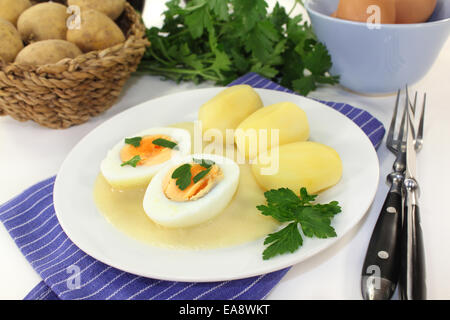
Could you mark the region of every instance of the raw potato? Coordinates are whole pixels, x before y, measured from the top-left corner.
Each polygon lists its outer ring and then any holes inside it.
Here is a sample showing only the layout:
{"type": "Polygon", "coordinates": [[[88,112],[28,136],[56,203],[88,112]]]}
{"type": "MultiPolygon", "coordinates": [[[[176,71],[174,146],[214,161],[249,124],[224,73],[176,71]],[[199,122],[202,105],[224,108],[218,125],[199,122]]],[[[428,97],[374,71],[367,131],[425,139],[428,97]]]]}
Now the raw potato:
{"type": "Polygon", "coordinates": [[[266,151],[276,146],[299,141],[306,141],[309,137],[309,125],[306,113],[299,107],[295,104],[290,102],[282,102],[262,108],[252,114],[241,123],[238,127],[235,134],[235,140],[239,151],[249,159],[254,159],[258,153],[266,151]],[[275,134],[272,138],[272,130],[278,130],[278,140],[275,134]]]}
{"type": "Polygon", "coordinates": [[[305,187],[310,194],[315,194],[338,183],[341,178],[343,170],[342,162],[337,152],[332,148],[319,143],[307,141],[308,142],[297,142],[280,146],[271,150],[271,157],[275,158],[276,152],[278,152],[279,158],[278,168],[272,164],[268,165],[264,165],[260,163],[252,165],[252,171],[258,183],[266,190],[282,188],[289,188],[299,194],[300,188],[305,187]],[[262,168],[267,169],[270,167],[274,167],[272,174],[263,174],[262,168]]]}
{"type": "Polygon", "coordinates": [[[18,32],[12,23],[6,20],[0,18],[0,57],[6,62],[12,62],[15,58],[19,51],[23,49],[23,44],[20,36],[18,32]]]}
{"type": "Polygon", "coordinates": [[[113,20],[115,20],[121,15],[124,10],[125,6],[125,0],[100,0],[102,1],[96,0],[68,0],[68,6],[80,6],[81,10],[92,9],[99,11],[105,14],[113,20]]]}
{"type": "Polygon", "coordinates": [[[16,25],[18,19],[21,13],[30,7],[31,7],[31,4],[29,0],[0,0],[0,18],[8,21],[15,25],[16,25]]]}
{"type": "Polygon", "coordinates": [[[94,10],[81,11],[81,25],[79,29],[67,30],[67,40],[77,45],[83,52],[87,52],[97,50],[102,50],[116,45],[125,41],[125,37],[120,28],[116,25],[114,21],[104,14],[94,10]]]}
{"type": "Polygon", "coordinates": [[[53,64],[58,62],[66,58],[74,58],[82,54],[81,50],[74,44],[70,42],[63,40],[44,40],[29,45],[24,48],[17,56],[15,62],[20,64],[33,65],[40,65],[53,64]]]}
{"type": "Polygon", "coordinates": [[[263,104],[261,99],[257,92],[251,87],[247,85],[236,85],[224,90],[203,105],[201,107],[199,111],[199,120],[202,122],[203,130],[216,129],[220,130],[224,138],[226,137],[225,132],[226,129],[236,129],[239,124],[252,113],[263,107],[263,104]]]}
{"type": "Polygon", "coordinates": [[[31,7],[22,13],[18,20],[17,25],[18,30],[24,41],[29,43],[39,41],[51,39],[58,39],[65,40],[67,29],[66,23],[69,16],[67,12],[67,7],[61,4],[52,2],[48,2],[44,3],[41,3],[31,7]]]}

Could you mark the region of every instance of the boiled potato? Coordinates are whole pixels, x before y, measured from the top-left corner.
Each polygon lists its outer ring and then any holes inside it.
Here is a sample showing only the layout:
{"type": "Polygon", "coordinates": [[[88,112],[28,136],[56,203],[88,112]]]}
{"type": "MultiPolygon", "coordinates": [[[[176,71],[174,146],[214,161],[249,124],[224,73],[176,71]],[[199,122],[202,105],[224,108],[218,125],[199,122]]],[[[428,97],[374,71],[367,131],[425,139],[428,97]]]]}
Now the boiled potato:
{"type": "Polygon", "coordinates": [[[67,7],[61,4],[52,2],[46,2],[35,5],[24,11],[20,16],[17,23],[18,30],[23,40],[28,43],[51,39],[60,39],[65,40],[67,29],[66,23],[69,16],[67,12],[67,7]]]}
{"type": "Polygon", "coordinates": [[[283,145],[270,150],[269,154],[270,162],[262,159],[263,155],[258,156],[258,163],[252,164],[252,170],[256,180],[265,190],[284,188],[289,188],[298,194],[301,188],[305,187],[310,194],[314,194],[330,187],[338,183],[341,178],[343,170],[342,162],[337,152],[331,147],[315,142],[305,141],[307,142],[297,142],[283,145]]]}
{"type": "Polygon", "coordinates": [[[121,15],[124,10],[125,6],[125,0],[101,0],[103,1],[95,0],[68,0],[68,6],[77,6],[81,8],[81,10],[89,9],[93,9],[101,12],[105,14],[112,19],[115,20],[121,15]]]}
{"type": "Polygon", "coordinates": [[[262,108],[252,114],[239,125],[235,133],[235,139],[238,150],[249,159],[254,159],[259,152],[266,151],[271,148],[276,146],[298,141],[306,141],[309,137],[309,125],[306,113],[294,103],[288,102],[282,102],[262,108]],[[278,130],[278,140],[276,135],[272,135],[273,130],[278,130]]]}
{"type": "Polygon", "coordinates": [[[74,44],[70,42],[63,40],[44,40],[29,45],[24,48],[17,56],[15,62],[20,64],[33,65],[38,65],[53,64],[58,62],[66,58],[74,58],[77,56],[82,54],[81,50],[74,44]]]}
{"type": "Polygon", "coordinates": [[[203,105],[201,107],[199,111],[199,120],[202,122],[203,130],[215,129],[220,130],[224,137],[226,137],[225,133],[226,129],[236,129],[239,124],[252,113],[263,107],[263,104],[261,99],[257,92],[251,87],[247,85],[236,85],[224,90],[203,105]]]}
{"type": "Polygon", "coordinates": [[[23,44],[20,36],[18,32],[12,23],[6,20],[0,18],[0,57],[6,62],[12,62],[15,58],[19,51],[23,49],[23,44]]]}
{"type": "Polygon", "coordinates": [[[125,41],[125,37],[120,28],[116,25],[114,21],[104,14],[95,10],[89,9],[81,12],[81,24],[80,28],[70,29],[67,32],[67,40],[77,45],[83,52],[87,52],[97,50],[102,50],[108,48],[125,41]]]}
{"type": "Polygon", "coordinates": [[[7,20],[13,24],[16,25],[18,17],[19,17],[21,13],[30,7],[31,7],[31,4],[29,0],[0,0],[0,18],[3,19],[7,20]]]}

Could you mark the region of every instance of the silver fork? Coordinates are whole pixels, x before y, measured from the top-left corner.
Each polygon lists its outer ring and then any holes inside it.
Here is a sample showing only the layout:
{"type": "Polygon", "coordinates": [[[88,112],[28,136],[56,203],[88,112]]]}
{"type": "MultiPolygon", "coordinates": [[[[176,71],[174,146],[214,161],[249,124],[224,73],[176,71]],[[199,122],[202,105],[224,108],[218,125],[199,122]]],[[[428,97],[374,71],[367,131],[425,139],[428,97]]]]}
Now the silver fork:
{"type": "MultiPolygon", "coordinates": [[[[390,151],[396,155],[398,151],[398,147],[399,139],[394,139],[395,127],[401,90],[400,89],[397,93],[396,103],[393,116],[388,133],[387,140],[387,146],[390,151]]],[[[427,94],[425,92],[424,96],[422,108],[418,126],[414,139],[415,143],[415,149],[417,153],[420,152],[423,146],[424,119],[425,115],[427,94]]],[[[409,90],[407,85],[406,87],[406,93],[408,101],[413,114],[415,117],[417,107],[417,103],[418,93],[416,92],[414,96],[414,102],[409,101],[409,90]]],[[[402,117],[402,122],[399,128],[404,130],[403,137],[405,137],[406,132],[405,121],[402,117]]],[[[405,141],[402,142],[402,147],[405,147],[405,141]]]]}
{"type": "MultiPolygon", "coordinates": [[[[375,300],[390,299],[394,293],[396,285],[399,279],[400,268],[402,223],[403,207],[403,185],[406,163],[407,117],[408,106],[416,114],[417,96],[416,92],[414,102],[410,104],[408,88],[406,86],[406,93],[405,104],[398,132],[396,129],[397,125],[401,91],[398,91],[394,110],[386,141],[387,148],[396,155],[396,159],[393,165],[393,172],[389,174],[387,178],[391,185],[390,189],[373,232],[369,245],[363,267],[362,274],[362,292],[364,299],[375,300]]],[[[422,149],[423,141],[424,122],[426,99],[425,94],[422,110],[417,128],[411,127],[414,140],[414,148],[416,153],[422,149]]]]}
{"type": "Polygon", "coordinates": [[[400,239],[402,224],[402,188],[406,163],[406,150],[405,146],[406,126],[406,111],[409,103],[408,98],[405,106],[398,131],[396,133],[397,120],[400,98],[400,89],[397,95],[396,102],[386,141],[387,148],[396,155],[396,159],[393,165],[393,170],[386,179],[390,182],[391,186],[384,203],[370,240],[362,270],[361,287],[363,298],[367,300],[386,300],[391,298],[394,292],[399,278],[400,262],[400,239]]]}

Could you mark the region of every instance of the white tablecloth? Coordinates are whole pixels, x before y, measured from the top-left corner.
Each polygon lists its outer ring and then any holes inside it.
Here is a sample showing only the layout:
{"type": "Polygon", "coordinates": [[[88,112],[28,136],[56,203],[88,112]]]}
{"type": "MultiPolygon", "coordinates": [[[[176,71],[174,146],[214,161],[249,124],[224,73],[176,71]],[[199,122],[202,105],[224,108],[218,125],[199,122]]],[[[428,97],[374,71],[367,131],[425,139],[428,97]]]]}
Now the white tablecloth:
{"type": "MultiPolygon", "coordinates": [[[[425,145],[418,158],[418,172],[422,189],[420,201],[426,251],[428,298],[433,299],[450,299],[450,249],[450,215],[446,205],[450,192],[450,188],[447,183],[450,179],[450,121],[450,40],[448,40],[435,64],[425,78],[410,89],[428,93],[428,105],[425,130],[425,145]]],[[[107,112],[85,124],[65,130],[54,130],[43,128],[32,122],[20,123],[8,117],[0,117],[0,203],[5,202],[33,184],[55,174],[69,151],[84,135],[109,118],[141,102],[168,94],[198,87],[191,83],[178,84],[168,81],[161,81],[158,77],[143,76],[131,78],[117,104],[107,112]]],[[[390,172],[394,156],[389,153],[383,143],[378,152],[380,163],[380,183],[374,203],[361,223],[337,244],[314,257],[293,267],[267,298],[271,299],[360,299],[360,277],[363,261],[370,236],[388,189],[384,177],[390,172]]],[[[21,299],[41,280],[22,255],[2,225],[0,223],[0,299],[21,299]]],[[[358,95],[336,86],[321,88],[310,95],[324,100],[344,102],[369,111],[388,127],[396,96],[384,96],[372,97],[358,95]]],[[[146,23],[158,23],[161,19],[159,15],[164,8],[164,0],[150,0],[153,9],[146,14],[146,23]]],[[[292,0],[279,1],[290,8],[292,0]]],[[[212,84],[205,84],[200,87],[208,87],[212,84]]]]}

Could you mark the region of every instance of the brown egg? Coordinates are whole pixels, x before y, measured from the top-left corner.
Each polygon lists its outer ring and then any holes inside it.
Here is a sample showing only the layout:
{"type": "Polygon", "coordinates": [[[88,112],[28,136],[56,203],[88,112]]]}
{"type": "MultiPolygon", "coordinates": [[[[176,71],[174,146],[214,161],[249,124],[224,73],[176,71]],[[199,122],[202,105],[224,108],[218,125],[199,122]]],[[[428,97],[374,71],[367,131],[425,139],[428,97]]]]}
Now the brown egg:
{"type": "Polygon", "coordinates": [[[437,0],[396,0],[396,23],[420,23],[425,22],[429,19],[433,12],[436,6],[437,0]]]}
{"type": "Polygon", "coordinates": [[[354,21],[374,23],[378,22],[382,24],[392,24],[396,22],[396,11],[395,0],[340,0],[336,13],[336,17],[343,19],[354,21]],[[375,8],[379,8],[379,21],[377,21],[376,12],[371,6],[378,6],[375,8]]]}

